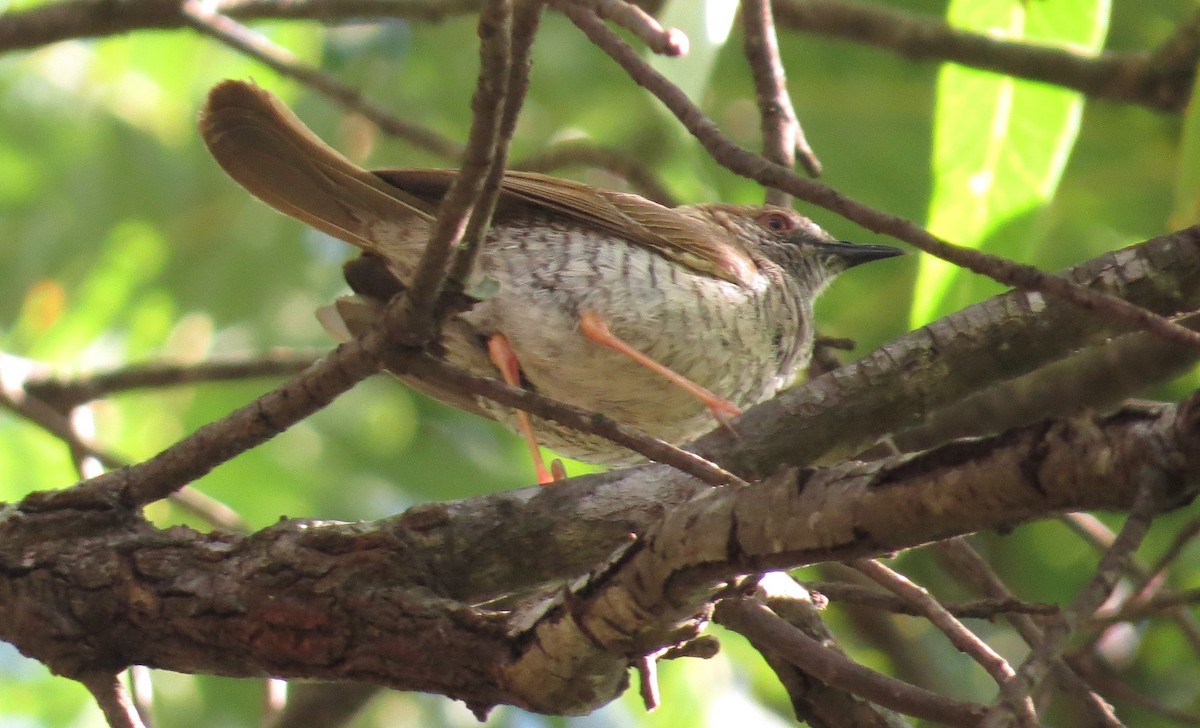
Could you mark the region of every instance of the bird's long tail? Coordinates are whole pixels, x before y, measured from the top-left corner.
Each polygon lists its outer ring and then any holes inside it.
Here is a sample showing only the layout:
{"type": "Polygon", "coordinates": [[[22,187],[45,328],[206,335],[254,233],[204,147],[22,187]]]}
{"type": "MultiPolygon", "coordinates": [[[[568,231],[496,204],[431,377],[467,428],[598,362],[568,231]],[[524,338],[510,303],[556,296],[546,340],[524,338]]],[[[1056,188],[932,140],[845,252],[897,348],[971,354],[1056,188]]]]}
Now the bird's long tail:
{"type": "Polygon", "coordinates": [[[252,194],[275,209],[360,248],[387,257],[384,244],[376,239],[379,235],[378,220],[399,224],[432,220],[431,204],[395,187],[353,163],[323,142],[272,94],[251,83],[229,80],[217,84],[210,92],[199,121],[199,129],[212,155],[229,175],[252,194]]]}

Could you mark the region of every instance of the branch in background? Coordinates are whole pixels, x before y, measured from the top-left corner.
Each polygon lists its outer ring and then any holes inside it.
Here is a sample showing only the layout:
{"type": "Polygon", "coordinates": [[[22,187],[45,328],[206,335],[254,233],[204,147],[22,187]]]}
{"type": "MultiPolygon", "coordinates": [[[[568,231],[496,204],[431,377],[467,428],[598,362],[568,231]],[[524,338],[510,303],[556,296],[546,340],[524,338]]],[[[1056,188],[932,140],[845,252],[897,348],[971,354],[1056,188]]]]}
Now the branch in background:
{"type": "Polygon", "coordinates": [[[824,184],[798,176],[789,169],[742,148],[722,134],[714,123],[674,84],[654,69],[623,40],[585,9],[569,4],[562,4],[560,8],[590,40],[607,53],[639,84],[656,96],[705,148],[715,161],[738,175],[792,194],[799,198],[830,210],[874,232],[885,234],[906,242],[931,255],[1018,289],[1038,292],[1070,302],[1081,308],[1126,324],[1150,331],[1166,340],[1200,349],[1200,334],[1115,296],[1087,289],[1033,267],[955,244],[937,237],[912,221],[878,210],[847,196],[824,184]]]}
{"type": "Polygon", "coordinates": [[[345,344],[289,382],[215,422],[208,424],[146,461],[105,473],[66,490],[28,496],[22,503],[30,509],[53,507],[58,502],[106,504],[116,502],[138,507],[166,497],[225,461],[270,439],[292,425],[322,408],[364,378],[379,371],[377,351],[382,343],[382,335],[374,335],[365,342],[355,341],[345,344]]]}
{"type": "MultiPolygon", "coordinates": [[[[37,385],[23,387],[20,378],[9,376],[3,371],[7,357],[0,357],[0,379],[8,385],[0,388],[0,404],[64,442],[79,465],[87,457],[108,470],[122,469],[128,466],[125,460],[100,448],[79,433],[67,413],[79,403],[50,404],[32,393],[37,385]]],[[[200,364],[195,367],[132,367],[93,377],[64,381],[42,378],[41,383],[52,393],[87,394],[85,401],[98,397],[107,384],[137,386],[164,374],[171,380],[173,375],[187,376],[197,373],[225,375],[245,366],[233,365],[228,369],[219,364],[211,369],[200,364]]],[[[216,499],[189,486],[170,494],[170,500],[185,511],[217,527],[237,531],[245,531],[245,523],[237,513],[216,499]]],[[[249,370],[257,370],[256,363],[250,363],[249,370]]]]}
{"type": "MultiPolygon", "coordinates": [[[[943,567],[962,583],[975,592],[1003,600],[1015,598],[987,561],[963,537],[942,541],[933,547],[943,567]]],[[[1087,724],[1103,728],[1123,728],[1109,704],[1094,691],[1090,683],[1079,674],[1060,656],[1053,660],[1051,667],[1053,677],[1087,717],[1087,724]]],[[[1010,614],[1005,617],[1031,649],[1044,639],[1044,632],[1040,623],[1026,615],[1010,614]]]]}
{"type": "MultiPolygon", "coordinates": [[[[1093,515],[1085,513],[1070,513],[1061,517],[1060,521],[1079,536],[1094,549],[1103,552],[1111,548],[1117,536],[1101,521],[1093,515]]],[[[1168,615],[1183,635],[1191,650],[1200,657],[1200,624],[1189,610],[1182,608],[1170,609],[1168,615]]],[[[1129,562],[1127,566],[1128,574],[1133,580],[1141,582],[1148,581],[1148,572],[1136,562],[1129,562]]],[[[1173,593],[1169,590],[1163,590],[1162,596],[1168,597],[1173,593]]]]}
{"type": "Polygon", "coordinates": [[[1090,97],[1144,105],[1161,111],[1180,112],[1186,107],[1200,54],[1194,42],[1177,42],[1188,37],[1196,18],[1183,23],[1176,34],[1157,54],[1104,52],[1092,57],[1066,49],[1005,40],[953,28],[939,18],[895,10],[876,3],[863,3],[850,0],[772,0],[779,27],[825,35],[889,50],[910,58],[949,61],[976,68],[1077,90],[1090,97]]]}
{"type": "MultiPolygon", "coordinates": [[[[1163,111],[1181,112],[1188,102],[1197,56],[1186,41],[1194,19],[1183,23],[1173,37],[1154,52],[1103,53],[1094,59],[1064,50],[999,40],[954,29],[938,19],[845,0],[772,0],[778,25],[887,49],[908,57],[950,61],[1078,90],[1092,97],[1143,105],[1163,111]]],[[[0,52],[30,49],[65,40],[123,34],[142,29],[178,28],[187,24],[177,0],[124,0],[119,3],[97,3],[92,0],[70,0],[8,12],[0,17],[0,52]]],[[[330,23],[398,19],[438,22],[450,17],[479,12],[479,0],[217,0],[213,11],[244,21],[278,19],[313,20],[330,23]]]]}
{"type": "MultiPolygon", "coordinates": [[[[832,602],[869,607],[907,616],[921,616],[920,612],[909,603],[892,594],[877,589],[843,581],[805,581],[803,585],[808,590],[832,602]]],[[[1024,602],[1013,597],[1006,597],[954,603],[944,602],[943,607],[956,617],[992,620],[1007,614],[1019,614],[1043,616],[1053,616],[1059,614],[1059,608],[1054,604],[1024,602]]]]}
{"type": "MultiPolygon", "coordinates": [[[[796,116],[787,87],[784,68],[780,57],[770,0],[742,0],[743,50],[752,73],[760,115],[760,123],[764,157],[790,169],[794,166],[797,155],[805,169],[811,176],[820,176],[821,165],[809,145],[796,116]]],[[[765,203],[790,207],[790,197],[780,190],[768,189],[765,203]]]]}
{"type": "Polygon", "coordinates": [[[133,390],[215,382],[241,381],[255,378],[287,376],[296,374],[315,363],[319,354],[301,351],[282,350],[265,354],[235,359],[207,361],[191,364],[176,364],[161,362],[129,365],[106,371],[68,378],[62,378],[48,374],[32,375],[25,379],[22,387],[26,393],[62,411],[84,403],[133,390]]]}
{"type": "Polygon", "coordinates": [[[1000,728],[1011,724],[1020,714],[1020,707],[1040,686],[1056,659],[1061,658],[1069,640],[1091,615],[1108,599],[1116,585],[1120,574],[1128,567],[1155,517],[1164,510],[1166,490],[1171,487],[1168,479],[1175,477],[1152,467],[1139,471],[1140,487],[1122,529],[1102,557],[1091,578],[1060,618],[1046,627],[1041,641],[1032,646],[1031,652],[1019,669],[1015,678],[1002,685],[1000,696],[981,724],[981,728],[1000,728]]]}
{"type": "Polygon", "coordinates": [[[624,28],[640,39],[654,53],[669,56],[685,55],[688,51],[689,43],[687,36],[676,28],[664,29],[657,19],[635,4],[621,0],[572,0],[588,8],[599,17],[611,21],[617,25],[624,28]]]}
{"type": "Polygon", "coordinates": [[[954,700],[883,675],[852,661],[787,623],[757,599],[726,599],[718,607],[719,621],[725,626],[746,636],[757,649],[771,651],[828,685],[905,714],[951,726],[975,728],[985,713],[984,706],[954,700]]]}
{"type": "MultiPolygon", "coordinates": [[[[118,3],[98,3],[93,0],[67,0],[6,13],[0,17],[0,51],[30,49],[65,40],[122,34],[141,29],[161,29],[178,28],[189,25],[178,0],[124,0],[118,3]]],[[[243,20],[264,19],[316,20],[329,23],[361,21],[372,18],[405,18],[437,22],[452,16],[479,12],[481,0],[216,0],[210,8],[211,12],[243,20]]]]}
{"type": "Polygon", "coordinates": [[[210,36],[259,61],[281,74],[298,81],[373,122],[385,133],[403,139],[414,146],[451,161],[458,161],[464,152],[461,146],[438,132],[404,120],[365,98],[358,90],[315,68],[303,63],[288,50],[226,16],[211,10],[212,4],[203,0],[188,0],[183,5],[182,12],[184,20],[195,29],[204,34],[210,36]]]}
{"type": "MultiPolygon", "coordinates": [[[[932,625],[943,633],[958,650],[968,656],[985,669],[998,685],[1003,685],[1015,676],[1015,672],[1006,660],[964,625],[924,589],[897,572],[874,560],[855,560],[850,566],[907,602],[921,613],[932,625]]],[[[1023,721],[1036,725],[1036,717],[1031,699],[1019,707],[1023,721]]]]}
{"type": "MultiPolygon", "coordinates": [[[[1136,690],[1124,681],[1114,677],[1098,666],[1085,664],[1085,661],[1068,655],[1067,660],[1075,670],[1106,695],[1115,700],[1120,700],[1158,714],[1172,722],[1164,725],[1187,726],[1200,726],[1200,713],[1174,708],[1136,690]]],[[[1125,728],[1124,724],[1114,723],[1115,728],[1125,728]]]]}

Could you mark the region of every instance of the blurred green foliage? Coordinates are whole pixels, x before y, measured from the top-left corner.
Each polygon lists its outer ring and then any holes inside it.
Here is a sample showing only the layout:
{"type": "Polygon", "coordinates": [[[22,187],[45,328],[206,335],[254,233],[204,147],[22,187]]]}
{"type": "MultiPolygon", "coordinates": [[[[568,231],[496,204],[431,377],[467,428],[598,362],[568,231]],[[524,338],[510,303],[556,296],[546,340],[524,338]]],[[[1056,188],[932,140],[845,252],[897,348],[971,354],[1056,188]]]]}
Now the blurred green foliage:
{"type": "MultiPolygon", "coordinates": [[[[197,361],[288,347],[329,347],[311,312],[343,291],[339,264],[349,251],[256,203],[217,169],[194,132],[194,116],[207,89],[222,78],[251,78],[277,92],[332,144],[366,154],[374,166],[445,165],[446,161],[343,122],[342,110],[230,50],[185,30],[67,42],[0,58],[0,350],[69,376],[145,360],[197,361]]],[[[1073,146],[1075,98],[1049,113],[1043,101],[1015,104],[1001,139],[986,134],[994,117],[964,111],[985,108],[1010,82],[975,72],[972,86],[947,80],[954,73],[880,51],[806,35],[784,34],[782,48],[793,98],[810,141],[825,165],[827,182],[849,195],[920,222],[933,210],[940,234],[1052,270],[1194,221],[1198,132],[1192,111],[1180,161],[1181,119],[1111,102],[1086,104],[1073,146]],[[964,188],[939,159],[987,158],[989,143],[1043,171],[1035,181],[996,173],[994,199],[1013,194],[1018,202],[993,205],[959,237],[964,188]]],[[[261,528],[281,516],[353,519],[383,517],[423,501],[464,497],[530,483],[531,471],[519,441],[493,424],[451,410],[379,377],[262,447],[216,469],[196,484],[261,528]]],[[[516,161],[555,140],[582,136],[644,160],[682,201],[760,202],[762,189],[721,169],[640,89],[560,16],[548,13],[535,50],[533,82],[512,156],[516,161]]],[[[324,29],[313,23],[265,23],[255,28],[404,117],[463,140],[477,66],[472,18],[434,24],[394,22],[324,29]]],[[[789,725],[788,701],[767,669],[739,637],[724,634],[725,650],[716,660],[663,665],[663,708],[647,716],[634,695],[582,721],[545,719],[502,708],[493,714],[494,726],[789,725]]],[[[130,393],[91,407],[99,441],[131,460],[142,459],[268,390],[272,381],[130,393]]],[[[818,309],[823,333],[855,338],[861,353],[903,332],[912,314],[916,257],[858,271],[839,280],[818,309]]],[[[1058,523],[1043,523],[979,540],[1025,599],[1067,602],[1096,558],[1058,523]]],[[[0,645],[0,726],[90,726],[102,723],[83,690],[0,645]]],[[[687,79],[708,112],[739,144],[756,149],[759,125],[737,27],[728,41],[711,40],[712,69],[657,62],[662,71],[687,79]]],[[[262,687],[255,682],[160,674],[155,679],[158,718],[171,727],[255,725],[262,687]]],[[[0,500],[67,485],[77,479],[66,448],[31,425],[0,417],[0,500]]],[[[1147,630],[1134,683],[1150,684],[1182,706],[1196,701],[1195,661],[1167,625],[1147,630]],[[1173,665],[1189,664],[1186,680],[1173,665]]],[[[1139,50],[1162,40],[1193,3],[1173,0],[1151,4],[1117,3],[1106,47],[1139,50]]],[[[1101,0],[1046,1],[973,0],[972,11],[1058,13],[1060,37],[1083,43],[1100,35],[1109,9],[1101,0]]],[[[470,714],[440,697],[390,694],[373,704],[354,725],[473,725],[470,714]]],[[[943,685],[987,695],[986,682],[922,622],[897,617],[895,635],[930,660],[943,685]]],[[[942,315],[996,290],[978,278],[942,272],[920,310],[922,320],[942,315]]],[[[835,608],[829,619],[857,658],[886,672],[898,667],[855,635],[856,620],[835,608]]],[[[837,236],[861,242],[885,242],[821,210],[803,209],[837,236]]],[[[918,555],[904,559],[914,575],[937,584],[938,570],[918,555]]],[[[151,511],[160,522],[204,524],[161,504],[151,511]]],[[[937,14],[944,4],[907,0],[888,5],[937,14]]],[[[583,180],[613,185],[610,176],[574,169],[583,180]]],[[[1130,725],[1165,725],[1133,711],[1130,725]]],[[[1030,96],[1064,95],[1024,83],[1030,96]]],[[[1165,537],[1152,536],[1147,552],[1165,549],[1165,537]]]]}

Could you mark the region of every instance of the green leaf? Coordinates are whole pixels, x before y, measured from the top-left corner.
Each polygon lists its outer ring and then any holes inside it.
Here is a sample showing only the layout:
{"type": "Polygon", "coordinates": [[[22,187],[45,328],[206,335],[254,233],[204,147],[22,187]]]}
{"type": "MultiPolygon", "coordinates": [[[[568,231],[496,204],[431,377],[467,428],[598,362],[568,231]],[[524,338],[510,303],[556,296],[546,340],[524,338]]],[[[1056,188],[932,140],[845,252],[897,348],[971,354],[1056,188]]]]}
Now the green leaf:
{"type": "MultiPolygon", "coordinates": [[[[933,187],[926,226],[934,233],[959,244],[1014,257],[1027,256],[1035,231],[1032,220],[1054,195],[1079,129],[1083,100],[1079,93],[946,63],[939,74],[932,159],[933,187]],[[1004,239],[984,246],[1003,227],[1004,239]]],[[[1102,45],[1110,14],[1109,0],[1058,0],[1054,2],[1023,3],[1010,0],[953,0],[948,11],[948,22],[958,27],[1007,39],[1067,47],[1079,52],[1094,52],[1102,45]]],[[[925,257],[921,262],[910,322],[917,326],[994,291],[964,286],[964,272],[940,260],[925,257]]]]}

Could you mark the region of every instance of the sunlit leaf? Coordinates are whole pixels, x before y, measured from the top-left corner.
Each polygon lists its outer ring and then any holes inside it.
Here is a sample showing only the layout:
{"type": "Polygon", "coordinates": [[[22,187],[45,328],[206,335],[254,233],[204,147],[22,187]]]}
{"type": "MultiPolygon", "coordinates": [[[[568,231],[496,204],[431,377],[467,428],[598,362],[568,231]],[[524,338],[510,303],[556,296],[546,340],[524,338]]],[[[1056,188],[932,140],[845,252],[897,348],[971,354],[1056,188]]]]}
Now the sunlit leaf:
{"type": "MultiPolygon", "coordinates": [[[[1003,230],[1004,237],[987,246],[993,252],[1018,258],[1033,246],[1033,217],[1053,197],[1078,131],[1083,101],[1079,93],[946,63],[939,76],[933,152],[934,187],[926,225],[935,234],[967,247],[983,247],[989,237],[1003,230]]],[[[1100,48],[1109,18],[1109,0],[1068,0],[1028,3],[1005,0],[953,0],[947,18],[955,26],[1001,38],[1051,44],[1084,53],[1100,48]]],[[[978,291],[966,292],[960,284],[967,275],[943,261],[926,257],[922,260],[910,322],[916,326],[982,296],[978,291]]]]}

